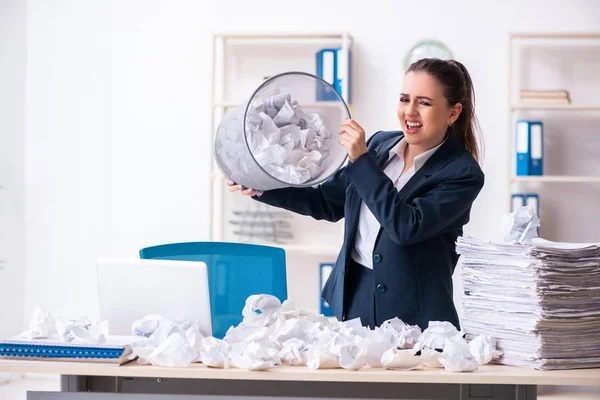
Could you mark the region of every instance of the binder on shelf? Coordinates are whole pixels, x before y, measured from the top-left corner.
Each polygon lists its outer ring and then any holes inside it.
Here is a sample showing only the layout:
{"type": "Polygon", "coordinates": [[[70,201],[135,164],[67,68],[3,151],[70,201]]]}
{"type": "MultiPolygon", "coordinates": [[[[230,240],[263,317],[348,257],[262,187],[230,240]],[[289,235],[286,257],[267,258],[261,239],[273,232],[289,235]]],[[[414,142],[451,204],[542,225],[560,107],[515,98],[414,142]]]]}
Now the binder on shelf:
{"type": "Polygon", "coordinates": [[[346,103],[351,103],[351,53],[348,49],[347,59],[343,61],[342,54],[342,49],[338,48],[336,51],[336,68],[335,83],[334,87],[339,94],[348,102],[346,103]],[[347,80],[347,89],[348,93],[344,93],[343,85],[347,80]],[[347,65],[347,70],[348,76],[345,76],[345,68],[347,65]]]}
{"type": "Polygon", "coordinates": [[[539,121],[530,122],[529,126],[530,134],[530,156],[529,175],[543,175],[543,123],[539,121]]]}
{"type": "MultiPolygon", "coordinates": [[[[316,56],[316,75],[323,79],[330,84],[341,97],[345,99],[347,103],[351,103],[351,53],[348,49],[347,59],[342,59],[342,48],[326,48],[319,51],[316,56]],[[343,86],[346,81],[348,93],[344,93],[343,86]]],[[[339,99],[331,88],[321,87],[317,87],[317,101],[339,101],[339,99]]]]}
{"type": "MultiPolygon", "coordinates": [[[[336,83],[337,61],[337,53],[336,49],[322,49],[316,53],[316,75],[324,80],[334,88],[336,83]]],[[[319,85],[317,87],[317,101],[333,101],[337,100],[336,93],[331,88],[319,85]]]]}
{"type": "Polygon", "coordinates": [[[526,205],[525,200],[525,195],[521,194],[512,194],[511,199],[511,212],[514,212],[519,208],[525,205],[526,205]]]}
{"type": "Polygon", "coordinates": [[[330,263],[320,263],[320,288],[319,292],[320,300],[320,313],[327,317],[333,317],[333,311],[330,307],[328,303],[321,297],[321,293],[332,271],[334,264],[330,263]]]}
{"type": "Polygon", "coordinates": [[[516,130],[515,134],[516,138],[515,142],[516,158],[516,176],[525,176],[529,175],[530,165],[529,159],[530,147],[530,122],[525,120],[519,120],[516,124],[516,130]]]}
{"type": "Polygon", "coordinates": [[[539,195],[537,194],[527,194],[525,197],[525,205],[530,206],[532,206],[534,210],[538,216],[539,218],[539,195]]]}

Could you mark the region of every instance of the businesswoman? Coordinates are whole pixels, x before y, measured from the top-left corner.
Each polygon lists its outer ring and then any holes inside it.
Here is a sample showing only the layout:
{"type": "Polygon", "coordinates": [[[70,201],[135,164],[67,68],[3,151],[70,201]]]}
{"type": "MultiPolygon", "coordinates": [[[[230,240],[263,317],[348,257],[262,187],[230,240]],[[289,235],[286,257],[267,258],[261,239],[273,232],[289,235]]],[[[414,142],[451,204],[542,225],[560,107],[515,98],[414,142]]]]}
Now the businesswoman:
{"type": "Polygon", "coordinates": [[[261,202],[315,218],[336,221],[345,218],[344,242],[334,268],[322,292],[322,297],[329,303],[338,319],[345,320],[360,317],[363,324],[372,328],[391,318],[398,317],[407,323],[427,328],[429,321],[449,321],[460,329],[458,316],[453,301],[452,276],[458,259],[454,243],[469,220],[470,210],[484,183],[484,175],[479,165],[478,127],[474,109],[474,93],[471,77],[463,64],[453,60],[423,59],[412,64],[405,75],[397,112],[402,131],[381,131],[374,134],[366,142],[364,129],[354,120],[346,120],[340,131],[340,143],[346,148],[351,162],[327,181],[315,188],[284,188],[261,193],[227,182],[231,191],[239,190],[261,202]]]}

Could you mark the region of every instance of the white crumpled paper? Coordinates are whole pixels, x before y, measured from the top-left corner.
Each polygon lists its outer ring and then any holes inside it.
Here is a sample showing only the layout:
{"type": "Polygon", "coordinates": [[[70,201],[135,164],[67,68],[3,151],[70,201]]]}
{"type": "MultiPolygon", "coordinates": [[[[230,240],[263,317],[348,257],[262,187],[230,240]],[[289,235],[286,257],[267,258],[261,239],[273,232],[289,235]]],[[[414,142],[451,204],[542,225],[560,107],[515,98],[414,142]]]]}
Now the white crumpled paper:
{"type": "Polygon", "coordinates": [[[306,183],[320,174],[323,167],[323,162],[329,155],[329,140],[333,137],[320,113],[305,113],[299,103],[292,99],[290,94],[280,94],[275,96],[264,98],[255,98],[248,107],[245,120],[246,137],[244,137],[240,117],[228,124],[225,119],[224,133],[217,139],[221,142],[219,156],[226,160],[236,160],[226,163],[237,166],[244,171],[233,171],[234,176],[251,172],[252,156],[261,167],[272,176],[282,181],[293,185],[306,183]],[[248,147],[252,155],[248,154],[248,147]]]}
{"type": "MultiPolygon", "coordinates": [[[[296,309],[291,301],[280,302],[276,297],[268,295],[253,295],[248,298],[242,312],[244,321],[228,330],[223,340],[203,336],[196,321],[176,322],[157,315],[149,315],[133,323],[132,330],[134,337],[132,351],[139,363],[167,367],[186,367],[195,362],[200,362],[210,367],[219,368],[233,367],[251,370],[266,370],[285,363],[296,366],[305,365],[312,369],[341,368],[357,371],[366,365],[374,368],[403,369],[408,370],[426,367],[443,367],[450,372],[472,371],[502,354],[495,349],[495,341],[491,336],[479,335],[468,344],[457,329],[449,322],[432,321],[423,333],[418,326],[410,326],[397,318],[386,321],[372,330],[362,326],[360,319],[333,323],[314,310],[296,309]]],[[[39,307],[34,313],[28,330],[19,336],[23,339],[46,338],[57,340],[96,344],[104,341],[108,335],[108,325],[105,321],[91,322],[86,318],[71,320],[54,316],[39,307]]]]}
{"type": "Polygon", "coordinates": [[[502,224],[503,226],[504,241],[507,243],[518,243],[531,244],[533,238],[538,238],[538,228],[540,225],[540,221],[532,206],[523,206],[516,210],[515,212],[504,215],[502,224]]]}
{"type": "Polygon", "coordinates": [[[362,326],[360,319],[332,323],[322,315],[312,310],[296,309],[291,301],[287,300],[282,303],[274,296],[261,294],[249,296],[242,311],[243,319],[239,325],[230,328],[222,340],[211,337],[203,337],[196,322],[175,322],[157,315],[149,315],[133,324],[132,331],[137,339],[134,343],[133,352],[140,358],[137,362],[167,367],[185,367],[194,362],[201,362],[210,367],[221,368],[233,367],[251,370],[266,370],[285,363],[296,366],[306,365],[311,369],[341,368],[358,371],[365,365],[395,369],[416,369],[426,367],[443,367],[451,371],[471,371],[488,361],[490,355],[497,356],[492,338],[483,335],[469,345],[453,325],[447,322],[432,321],[423,333],[418,326],[410,326],[397,318],[389,320],[372,330],[362,326]]]}
{"type": "Polygon", "coordinates": [[[281,94],[268,98],[257,98],[249,106],[246,117],[247,136],[249,147],[254,157],[264,170],[279,180],[293,184],[302,184],[317,176],[321,171],[322,161],[327,158],[329,151],[326,144],[326,140],[331,138],[331,133],[327,128],[320,115],[316,113],[306,114],[298,102],[292,99],[290,94],[281,94]]]}
{"type": "Polygon", "coordinates": [[[442,364],[447,371],[454,372],[470,372],[478,369],[479,365],[471,353],[469,346],[459,333],[453,336],[445,338],[444,348],[442,354],[438,357],[438,361],[442,364]]]}
{"type": "Polygon", "coordinates": [[[481,334],[469,342],[470,351],[475,360],[481,365],[487,364],[491,361],[500,357],[503,353],[500,351],[496,350],[496,340],[492,336],[481,334]]]}
{"type": "Polygon", "coordinates": [[[282,305],[277,298],[267,295],[256,295],[248,297],[243,313],[244,319],[237,327],[229,329],[224,340],[232,346],[231,360],[238,366],[251,369],[261,369],[286,362],[291,365],[306,365],[311,369],[341,368],[353,370],[358,370],[366,364],[375,367],[381,367],[381,357],[390,347],[413,347],[421,332],[419,326],[409,326],[397,318],[385,322],[374,331],[362,326],[360,319],[331,323],[323,316],[311,310],[295,309],[290,301],[285,301],[282,305]],[[250,350],[254,343],[260,343],[271,351],[259,353],[250,350]],[[277,355],[273,349],[279,349],[277,355]]]}
{"type": "Polygon", "coordinates": [[[393,347],[387,350],[382,356],[381,361],[384,368],[391,369],[410,370],[423,368],[424,364],[424,361],[421,354],[415,345],[415,348],[409,349],[405,349],[398,347],[393,347]]]}
{"type": "Polygon", "coordinates": [[[200,361],[206,350],[204,346],[204,338],[197,323],[188,322],[178,323],[154,314],[151,314],[133,323],[132,330],[137,339],[133,344],[132,351],[138,357],[138,363],[169,367],[185,367],[196,361],[200,361]]]}
{"type": "Polygon", "coordinates": [[[416,348],[420,349],[423,359],[423,364],[428,367],[443,367],[447,370],[453,372],[466,372],[478,369],[479,365],[471,353],[469,345],[455,326],[448,322],[431,321],[419,339],[416,348]]]}
{"type": "Polygon", "coordinates": [[[66,343],[99,344],[106,342],[109,329],[107,321],[92,321],[86,317],[75,319],[68,319],[61,316],[54,315],[41,307],[36,307],[33,312],[28,329],[19,335],[18,338],[27,340],[38,339],[48,339],[66,343]]]}

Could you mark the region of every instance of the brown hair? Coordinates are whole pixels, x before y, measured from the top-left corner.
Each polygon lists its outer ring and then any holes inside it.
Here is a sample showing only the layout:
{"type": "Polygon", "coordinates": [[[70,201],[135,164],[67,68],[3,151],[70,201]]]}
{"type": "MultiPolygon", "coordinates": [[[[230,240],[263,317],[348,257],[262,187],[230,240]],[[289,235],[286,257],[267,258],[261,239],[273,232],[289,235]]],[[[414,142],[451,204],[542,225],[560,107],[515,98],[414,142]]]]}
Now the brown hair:
{"type": "Polygon", "coordinates": [[[463,64],[455,60],[444,60],[433,58],[425,58],[412,63],[409,67],[406,73],[411,72],[426,72],[440,82],[444,88],[444,96],[447,100],[450,107],[458,103],[462,104],[462,110],[458,118],[453,124],[453,128],[465,149],[470,152],[479,163],[483,157],[483,148],[481,132],[474,108],[475,102],[475,97],[472,80],[467,70],[463,64]]]}

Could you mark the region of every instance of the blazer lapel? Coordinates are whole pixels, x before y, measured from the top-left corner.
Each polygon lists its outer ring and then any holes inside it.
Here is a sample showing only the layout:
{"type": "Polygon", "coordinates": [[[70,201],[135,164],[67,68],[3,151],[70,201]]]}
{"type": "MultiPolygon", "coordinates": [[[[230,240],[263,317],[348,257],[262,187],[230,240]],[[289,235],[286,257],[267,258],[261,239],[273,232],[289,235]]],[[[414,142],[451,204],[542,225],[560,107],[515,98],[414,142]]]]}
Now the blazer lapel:
{"type": "MultiPolygon", "coordinates": [[[[346,217],[346,221],[350,222],[350,229],[348,237],[355,238],[356,233],[360,216],[360,210],[362,202],[362,198],[358,196],[354,187],[352,187],[347,194],[346,202],[349,202],[348,209],[349,213],[346,217]]],[[[380,151],[372,149],[368,152],[382,170],[389,158],[389,153],[393,147],[397,145],[403,137],[401,134],[400,136],[382,146],[380,151]]],[[[352,242],[346,251],[350,252],[355,242],[352,242]]]]}
{"type": "Polygon", "coordinates": [[[391,141],[387,144],[383,146],[381,151],[371,150],[369,152],[374,159],[378,166],[383,169],[384,165],[386,164],[389,159],[389,152],[401,141],[404,136],[400,134],[400,136],[391,141]]]}

